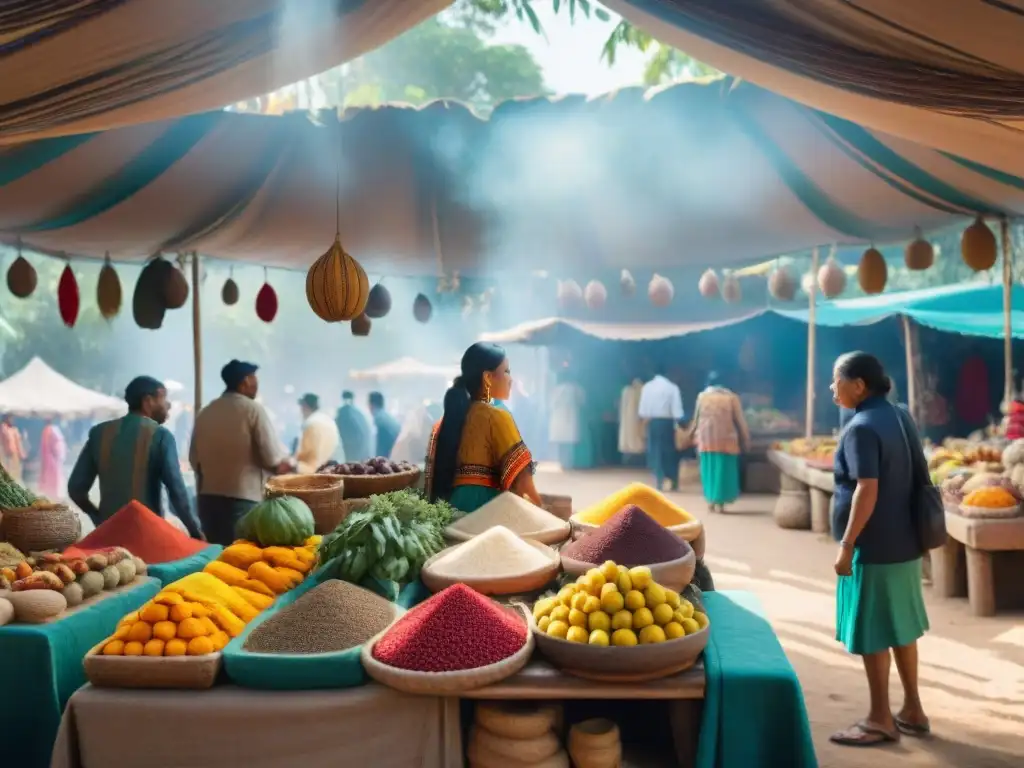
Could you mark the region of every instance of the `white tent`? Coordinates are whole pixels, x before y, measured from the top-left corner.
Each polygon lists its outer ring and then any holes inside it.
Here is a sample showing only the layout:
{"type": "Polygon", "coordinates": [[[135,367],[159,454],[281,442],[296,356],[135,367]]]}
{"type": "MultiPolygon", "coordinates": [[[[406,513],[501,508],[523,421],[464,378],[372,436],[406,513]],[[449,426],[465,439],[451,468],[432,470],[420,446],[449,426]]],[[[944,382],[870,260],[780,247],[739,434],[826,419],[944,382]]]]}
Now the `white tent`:
{"type": "Polygon", "coordinates": [[[122,415],[128,410],[124,400],[87,389],[60,374],[36,356],[22,369],[0,383],[0,413],[23,417],[61,418],[110,417],[122,415]]]}
{"type": "Polygon", "coordinates": [[[434,365],[425,363],[411,357],[403,357],[385,364],[362,370],[353,370],[349,372],[352,379],[359,380],[385,381],[399,379],[439,379],[449,382],[459,375],[459,365],[434,365]]]}

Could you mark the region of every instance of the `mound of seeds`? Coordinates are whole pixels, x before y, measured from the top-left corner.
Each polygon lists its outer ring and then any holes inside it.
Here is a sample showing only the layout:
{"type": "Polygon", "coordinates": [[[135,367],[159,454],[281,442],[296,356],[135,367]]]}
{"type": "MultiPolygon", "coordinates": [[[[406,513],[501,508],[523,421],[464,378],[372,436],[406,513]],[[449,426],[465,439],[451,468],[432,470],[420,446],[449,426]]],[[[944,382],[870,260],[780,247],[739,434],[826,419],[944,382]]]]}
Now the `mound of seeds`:
{"type": "Polygon", "coordinates": [[[337,652],[360,646],[391,624],[393,605],[376,594],[343,581],[329,580],[312,589],[254,629],[244,643],[244,649],[254,653],[309,654],[337,652]]]}
{"type": "Polygon", "coordinates": [[[618,564],[630,567],[665,562],[683,557],[688,553],[690,546],[674,534],[663,527],[652,517],[637,506],[631,504],[617,512],[600,527],[593,530],[565,547],[562,552],[566,557],[583,562],[598,564],[611,560],[618,564]]]}
{"type": "Polygon", "coordinates": [[[452,529],[467,535],[474,536],[496,526],[503,526],[519,535],[551,533],[565,528],[565,521],[513,493],[505,492],[491,500],[472,513],[465,516],[451,525],[452,529]]]}
{"type": "Polygon", "coordinates": [[[432,564],[431,569],[434,573],[453,579],[514,577],[532,572],[551,564],[553,560],[504,526],[496,526],[458,546],[432,564]]]}
{"type": "Polygon", "coordinates": [[[524,647],[527,637],[527,628],[524,621],[464,584],[456,584],[440,592],[411,610],[391,627],[373,647],[373,658],[390,666],[411,671],[436,672],[467,670],[494,664],[512,656],[524,647]]]}

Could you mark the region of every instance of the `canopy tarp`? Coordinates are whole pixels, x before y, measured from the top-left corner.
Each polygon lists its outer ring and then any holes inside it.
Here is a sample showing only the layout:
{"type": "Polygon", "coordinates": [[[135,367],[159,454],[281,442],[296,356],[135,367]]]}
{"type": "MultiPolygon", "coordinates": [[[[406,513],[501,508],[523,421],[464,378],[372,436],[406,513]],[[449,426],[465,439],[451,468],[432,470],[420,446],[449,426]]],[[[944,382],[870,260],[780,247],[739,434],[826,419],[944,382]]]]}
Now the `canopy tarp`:
{"type": "Polygon", "coordinates": [[[505,266],[570,273],[603,269],[734,265],[832,243],[897,242],[909,239],[917,225],[928,231],[961,223],[978,211],[1024,215],[1024,179],[965,164],[938,152],[811,110],[752,85],[724,79],[653,90],[631,88],[599,98],[531,99],[501,103],[486,121],[461,104],[437,102],[421,109],[397,106],[354,112],[340,123],[323,114],[317,126],[303,112],[280,117],[217,112],[79,137],[48,139],[0,151],[0,235],[40,251],[139,260],[157,251],[194,250],[212,257],[303,269],[328,248],[335,232],[335,189],[338,166],[341,171],[341,235],[346,249],[378,273],[436,274],[439,267],[474,274],[505,266]]]}
{"type": "Polygon", "coordinates": [[[362,380],[385,381],[399,379],[442,379],[446,381],[450,381],[459,375],[460,368],[459,364],[447,365],[428,364],[411,357],[403,357],[396,360],[367,369],[350,371],[350,377],[355,380],[362,380]]]}
{"type": "Polygon", "coordinates": [[[452,0],[131,0],[84,0],[52,2],[20,0],[4,3],[0,18],[0,145],[49,136],[70,135],[198,113],[269,92],[324,71],[378,47],[449,6],[452,0]]]}
{"type": "Polygon", "coordinates": [[[603,0],[603,4],[657,39],[723,71],[858,124],[1020,176],[1024,170],[1024,5],[1000,0],[770,0],[603,0]]]}
{"type": "Polygon", "coordinates": [[[0,413],[27,418],[61,418],[110,417],[123,415],[128,410],[124,400],[93,391],[70,380],[54,370],[38,357],[34,357],[24,368],[0,382],[0,413]]]}

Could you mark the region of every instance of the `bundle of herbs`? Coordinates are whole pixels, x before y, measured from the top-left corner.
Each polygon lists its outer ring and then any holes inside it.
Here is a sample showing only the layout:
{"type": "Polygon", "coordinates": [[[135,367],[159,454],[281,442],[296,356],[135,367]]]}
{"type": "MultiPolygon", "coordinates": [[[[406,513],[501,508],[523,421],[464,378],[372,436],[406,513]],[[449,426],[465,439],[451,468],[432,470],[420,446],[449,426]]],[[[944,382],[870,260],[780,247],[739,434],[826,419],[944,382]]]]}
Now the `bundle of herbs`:
{"type": "Polygon", "coordinates": [[[381,592],[381,582],[406,583],[416,579],[424,562],[446,546],[441,531],[459,515],[454,508],[442,501],[431,503],[419,493],[409,489],[370,496],[369,505],[353,512],[322,540],[318,552],[319,564],[334,561],[334,577],[381,592]]]}

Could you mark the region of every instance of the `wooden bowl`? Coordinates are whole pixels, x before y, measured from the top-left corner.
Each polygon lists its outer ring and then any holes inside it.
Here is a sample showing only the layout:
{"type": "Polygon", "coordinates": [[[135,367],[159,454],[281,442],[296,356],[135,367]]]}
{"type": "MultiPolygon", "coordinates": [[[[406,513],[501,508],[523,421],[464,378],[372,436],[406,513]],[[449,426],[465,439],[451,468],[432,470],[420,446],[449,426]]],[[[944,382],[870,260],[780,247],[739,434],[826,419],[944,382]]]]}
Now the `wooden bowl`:
{"type": "Polygon", "coordinates": [[[556,578],[560,569],[560,558],[557,552],[550,547],[540,542],[528,539],[523,539],[548,559],[549,563],[543,567],[512,577],[484,577],[476,578],[458,577],[438,573],[433,570],[433,565],[447,554],[458,548],[461,544],[446,548],[426,561],[421,569],[420,577],[425,586],[434,593],[438,592],[457,583],[463,583],[484,595],[517,595],[542,589],[556,578]]]}
{"type": "MultiPolygon", "coordinates": [[[[538,542],[548,545],[560,545],[569,539],[572,531],[569,522],[565,522],[563,526],[546,531],[536,532],[516,533],[521,538],[538,542]]],[[[481,533],[472,534],[466,533],[460,530],[453,524],[446,527],[443,532],[444,537],[450,541],[463,542],[468,541],[481,533]]]]}
{"type": "MultiPolygon", "coordinates": [[[[695,518],[691,521],[673,526],[667,526],[666,529],[688,543],[694,542],[703,534],[704,528],[702,521],[695,518]]],[[[583,522],[574,516],[569,520],[572,527],[572,539],[576,540],[586,533],[600,527],[599,525],[583,522]]],[[[703,553],[699,553],[697,557],[702,557],[703,553]]]]}
{"type": "MultiPolygon", "coordinates": [[[[673,591],[680,592],[691,583],[695,571],[697,559],[694,550],[688,546],[688,551],[683,557],[666,562],[647,564],[651,571],[652,579],[658,584],[673,591]]],[[[563,554],[561,558],[561,569],[576,578],[593,568],[599,568],[601,564],[575,560],[563,554]]]]}

